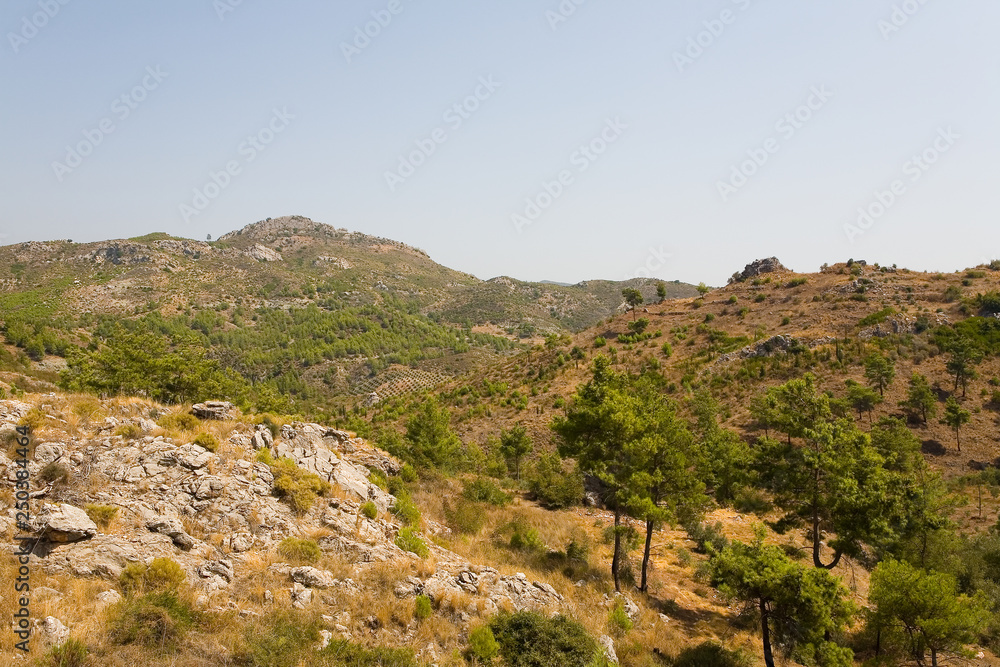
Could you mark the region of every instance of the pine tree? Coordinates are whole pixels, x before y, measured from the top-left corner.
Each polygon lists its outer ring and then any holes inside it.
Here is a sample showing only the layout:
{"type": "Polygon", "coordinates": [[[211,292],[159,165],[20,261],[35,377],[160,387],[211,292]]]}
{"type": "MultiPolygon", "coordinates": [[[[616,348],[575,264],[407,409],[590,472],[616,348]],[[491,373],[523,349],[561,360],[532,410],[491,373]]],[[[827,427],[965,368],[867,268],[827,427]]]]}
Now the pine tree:
{"type": "Polygon", "coordinates": [[[914,372],[909,380],[907,398],[900,405],[921,418],[922,422],[926,425],[929,418],[933,418],[936,413],[936,400],[928,380],[924,375],[914,372]]]}

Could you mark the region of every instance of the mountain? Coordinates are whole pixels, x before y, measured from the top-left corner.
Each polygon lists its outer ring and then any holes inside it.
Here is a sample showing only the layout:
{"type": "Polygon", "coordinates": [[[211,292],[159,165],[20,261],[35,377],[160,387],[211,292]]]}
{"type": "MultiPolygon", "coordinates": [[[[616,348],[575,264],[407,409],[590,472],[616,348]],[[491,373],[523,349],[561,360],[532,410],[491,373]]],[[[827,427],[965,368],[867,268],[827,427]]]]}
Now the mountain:
{"type": "MultiPolygon", "coordinates": [[[[423,251],[392,240],[334,228],[296,215],[257,222],[207,243],[159,233],[123,240],[78,244],[71,241],[29,242],[0,248],[0,314],[9,342],[29,353],[40,378],[53,381],[64,364],[58,359],[79,347],[108,341],[116,326],[167,337],[174,348],[186,336],[205,349],[210,360],[257,388],[240,389],[248,401],[258,401],[261,390],[290,397],[297,410],[310,406],[332,410],[347,398],[375,390],[386,396],[416,390],[496,361],[528,342],[541,342],[543,335],[567,335],[608,317],[622,307],[621,289],[634,286],[653,299],[657,283],[641,279],[626,282],[596,281],[567,286],[523,282],[504,277],[486,281],[436,264],[423,251]]],[[[666,283],[668,297],[687,296],[695,292],[689,284],[666,283]]],[[[105,378],[103,390],[114,391],[122,382],[105,378]]],[[[147,392],[139,381],[131,388],[147,392]]]]}

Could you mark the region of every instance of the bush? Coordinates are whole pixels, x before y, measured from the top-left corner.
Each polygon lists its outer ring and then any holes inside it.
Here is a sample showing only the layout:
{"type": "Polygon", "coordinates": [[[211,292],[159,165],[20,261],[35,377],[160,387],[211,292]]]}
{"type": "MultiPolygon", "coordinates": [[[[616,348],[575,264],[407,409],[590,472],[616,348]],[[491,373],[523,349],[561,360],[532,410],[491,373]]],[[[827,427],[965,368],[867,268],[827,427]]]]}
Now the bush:
{"type": "Polygon", "coordinates": [[[160,591],[175,592],[187,577],[180,565],[171,559],[167,558],[155,558],[148,567],[142,563],[131,563],[126,566],[119,577],[119,583],[122,589],[128,596],[149,591],[160,591]]]}
{"type": "Polygon", "coordinates": [[[467,651],[467,657],[479,663],[491,663],[498,654],[500,647],[491,629],[487,626],[482,626],[472,631],[469,636],[469,643],[467,651]]]}
{"type": "Polygon", "coordinates": [[[117,514],[119,508],[105,505],[87,504],[84,508],[89,518],[101,529],[106,529],[117,514]]]}
{"type": "Polygon", "coordinates": [[[324,649],[318,653],[324,665],[338,665],[346,667],[418,667],[418,663],[412,650],[407,648],[369,647],[351,643],[342,639],[335,639],[324,649]]]}
{"type": "Polygon", "coordinates": [[[322,556],[322,551],[317,542],[312,540],[288,537],[279,544],[277,549],[279,554],[283,557],[289,560],[311,564],[314,564],[320,560],[322,556]]]}
{"type": "Polygon", "coordinates": [[[64,483],[70,478],[70,470],[65,466],[57,462],[52,462],[43,467],[38,474],[38,479],[45,483],[64,483]]]}
{"type": "Polygon", "coordinates": [[[360,509],[361,514],[368,519],[373,520],[377,518],[378,514],[378,509],[375,503],[369,501],[363,504],[360,509]]]}
{"type": "Polygon", "coordinates": [[[320,638],[319,625],[317,621],[291,611],[275,611],[262,618],[259,624],[251,624],[245,628],[242,639],[235,652],[237,663],[249,667],[295,667],[300,664],[304,653],[311,650],[320,638]]]}
{"type": "Polygon", "coordinates": [[[528,523],[526,519],[522,517],[518,517],[506,527],[512,532],[509,544],[511,548],[524,551],[534,551],[539,552],[545,550],[545,544],[540,538],[537,530],[528,523]]]}
{"type": "Polygon", "coordinates": [[[485,503],[497,507],[501,507],[505,506],[511,502],[511,497],[500,488],[497,484],[490,480],[485,478],[478,478],[464,485],[463,496],[470,501],[485,503]]]}
{"type": "Polygon", "coordinates": [[[569,562],[579,562],[586,563],[589,552],[589,546],[585,540],[574,538],[567,544],[566,551],[566,557],[569,562]]]}
{"type": "Polygon", "coordinates": [[[799,277],[790,280],[785,284],[786,288],[792,288],[807,284],[809,279],[805,277],[799,277]]]}
{"type": "Polygon", "coordinates": [[[600,348],[605,346],[606,344],[606,339],[603,337],[599,336],[595,338],[594,343],[594,347],[596,348],[600,348]]]}
{"type": "Polygon", "coordinates": [[[617,634],[621,635],[626,633],[632,629],[633,623],[625,610],[623,601],[619,598],[609,614],[608,623],[612,631],[617,634]]]}
{"type": "Polygon", "coordinates": [[[671,344],[668,342],[664,342],[662,346],[661,345],[661,350],[663,354],[666,358],[670,358],[672,356],[673,352],[671,344]]]}
{"type": "Polygon", "coordinates": [[[417,474],[414,467],[409,464],[404,464],[400,470],[398,476],[404,483],[411,483],[417,481],[417,474]]]}
{"type": "Polygon", "coordinates": [[[396,500],[390,511],[407,526],[414,526],[420,523],[421,515],[419,510],[408,495],[403,495],[396,500]]]}
{"type": "Polygon", "coordinates": [[[446,520],[450,528],[457,532],[465,534],[478,534],[482,529],[487,519],[483,504],[475,502],[463,497],[458,499],[453,509],[446,500],[443,507],[446,520]]]}
{"type": "Polygon", "coordinates": [[[287,502],[294,511],[301,514],[307,512],[312,506],[318,496],[322,496],[329,492],[331,486],[315,474],[299,467],[290,459],[284,458],[274,461],[268,450],[263,449],[258,452],[257,459],[268,465],[274,476],[274,487],[276,495],[287,502]]]}
{"type": "Polygon", "coordinates": [[[684,649],[672,662],[673,667],[751,667],[754,663],[752,659],[741,650],[734,651],[727,649],[722,645],[712,641],[706,641],[696,646],[684,649]]]}
{"type": "Polygon", "coordinates": [[[109,624],[109,639],[113,644],[138,644],[152,648],[173,649],[186,632],[197,624],[199,616],[189,603],[179,598],[175,592],[148,593],[138,598],[126,600],[118,604],[114,615],[109,624]]]}
{"type": "Polygon", "coordinates": [[[579,504],[582,500],[584,493],[583,476],[577,467],[568,472],[564,470],[564,464],[557,454],[551,453],[540,457],[529,474],[527,480],[530,493],[542,504],[551,509],[556,509],[568,507],[579,504]]]}
{"type": "Polygon", "coordinates": [[[70,638],[62,644],[51,649],[46,658],[46,664],[52,667],[82,667],[85,663],[88,653],[88,649],[84,643],[74,638],[70,638]]]}
{"type": "Polygon", "coordinates": [[[131,424],[123,424],[116,428],[112,435],[122,437],[126,439],[132,439],[137,438],[143,434],[143,430],[138,425],[129,423],[131,424]]]}
{"type": "Polygon", "coordinates": [[[198,445],[211,452],[217,452],[220,444],[216,436],[211,433],[203,431],[196,436],[192,443],[198,445]]]}
{"type": "Polygon", "coordinates": [[[493,618],[489,626],[499,646],[499,654],[507,667],[586,667],[599,653],[597,643],[578,622],[562,615],[549,618],[535,612],[523,611],[512,614],[502,613],[493,618]]]}
{"type": "Polygon", "coordinates": [[[706,523],[693,523],[684,526],[690,539],[697,545],[696,551],[700,553],[720,553],[729,543],[729,541],[722,532],[723,526],[722,522],[718,522],[712,526],[706,523]]]}
{"type": "Polygon", "coordinates": [[[412,527],[407,527],[401,528],[393,542],[402,550],[413,553],[423,559],[428,557],[429,553],[429,549],[426,543],[416,534],[416,530],[412,527]]]}
{"type": "Polygon", "coordinates": [[[164,429],[186,431],[195,431],[200,425],[200,420],[193,415],[186,413],[172,413],[164,415],[157,421],[157,425],[164,429]]]}
{"type": "Polygon", "coordinates": [[[432,604],[430,599],[428,596],[421,594],[416,597],[415,603],[414,614],[417,619],[422,621],[428,619],[432,614],[432,604]]]}

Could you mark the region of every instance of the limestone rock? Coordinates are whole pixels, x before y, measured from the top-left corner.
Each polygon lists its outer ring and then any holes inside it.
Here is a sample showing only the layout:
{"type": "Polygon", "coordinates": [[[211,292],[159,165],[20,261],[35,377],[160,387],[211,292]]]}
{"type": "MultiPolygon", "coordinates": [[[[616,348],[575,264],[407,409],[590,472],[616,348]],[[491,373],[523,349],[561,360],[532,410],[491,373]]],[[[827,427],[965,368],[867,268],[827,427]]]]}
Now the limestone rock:
{"type": "Polygon", "coordinates": [[[231,420],[239,417],[239,410],[231,403],[227,401],[206,401],[206,402],[193,405],[190,413],[202,420],[231,420]]]}
{"type": "Polygon", "coordinates": [[[604,656],[608,663],[614,664],[618,664],[618,658],[614,646],[613,639],[607,635],[603,635],[598,639],[598,643],[602,649],[604,656]]]}
{"type": "Polygon", "coordinates": [[[256,244],[245,251],[246,255],[256,260],[265,262],[272,261],[281,261],[283,258],[279,252],[260,244],[256,244]]]}
{"type": "Polygon", "coordinates": [[[97,535],[98,530],[96,525],[83,510],[68,504],[62,504],[58,505],[46,504],[37,518],[43,536],[52,542],[69,543],[91,538],[97,535]]]}
{"type": "Polygon", "coordinates": [[[331,572],[307,566],[292,569],[290,575],[293,581],[312,588],[325,589],[333,587],[337,584],[337,580],[331,572]]]}
{"type": "Polygon", "coordinates": [[[756,260],[747,265],[743,271],[739,274],[739,281],[741,282],[768,273],[772,273],[787,270],[775,256],[769,258],[756,260]]]}
{"type": "Polygon", "coordinates": [[[180,520],[176,518],[162,516],[158,516],[151,519],[146,522],[146,528],[151,531],[163,534],[171,538],[174,544],[187,552],[194,546],[194,539],[185,530],[180,520]]]}
{"type": "Polygon", "coordinates": [[[48,615],[41,623],[39,629],[39,635],[44,646],[48,648],[58,646],[65,642],[69,637],[70,631],[60,620],[48,615]]]}

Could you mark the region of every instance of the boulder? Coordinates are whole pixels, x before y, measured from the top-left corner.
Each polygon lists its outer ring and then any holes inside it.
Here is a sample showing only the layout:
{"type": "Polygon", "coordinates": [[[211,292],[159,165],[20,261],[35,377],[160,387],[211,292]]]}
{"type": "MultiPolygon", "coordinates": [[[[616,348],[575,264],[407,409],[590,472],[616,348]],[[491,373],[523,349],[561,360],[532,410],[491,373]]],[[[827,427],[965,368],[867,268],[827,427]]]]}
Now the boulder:
{"type": "Polygon", "coordinates": [[[39,625],[39,634],[43,645],[47,648],[58,646],[65,642],[69,637],[70,631],[60,620],[48,615],[39,625]]]}
{"type": "Polygon", "coordinates": [[[98,530],[96,525],[83,510],[68,504],[54,505],[46,503],[38,517],[39,527],[44,537],[53,542],[62,543],[69,543],[91,538],[97,535],[98,530]]]}
{"type": "Polygon", "coordinates": [[[291,570],[290,575],[293,581],[311,588],[325,589],[333,587],[338,583],[335,577],[331,572],[307,566],[305,567],[298,567],[291,570]]]}
{"type": "Polygon", "coordinates": [[[194,546],[194,539],[185,530],[180,520],[176,518],[161,516],[156,516],[146,522],[146,528],[151,531],[163,534],[171,538],[174,544],[185,551],[189,551],[194,546]]]}
{"type": "Polygon", "coordinates": [[[603,635],[598,639],[598,643],[602,650],[606,661],[610,664],[618,664],[618,658],[615,651],[613,639],[607,635],[603,635]]]}
{"type": "Polygon", "coordinates": [[[225,401],[206,401],[206,402],[193,405],[190,413],[202,420],[230,420],[235,419],[239,416],[240,412],[232,403],[225,401]]]}

